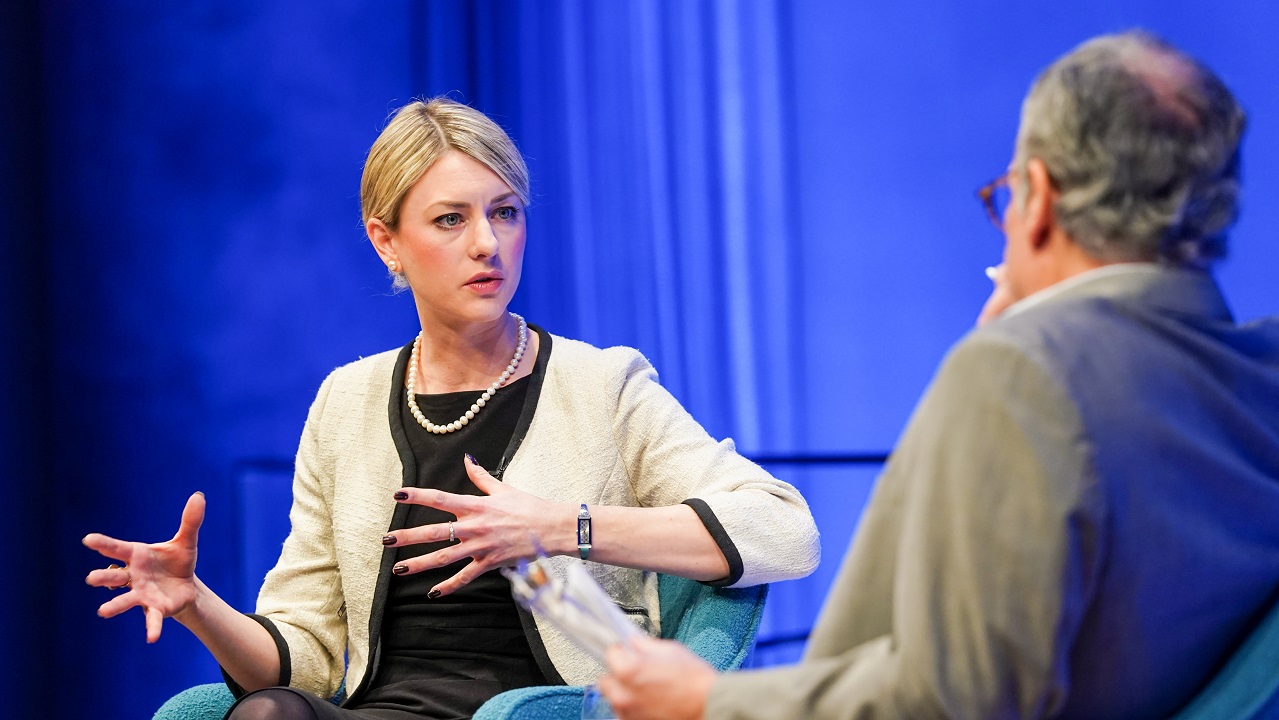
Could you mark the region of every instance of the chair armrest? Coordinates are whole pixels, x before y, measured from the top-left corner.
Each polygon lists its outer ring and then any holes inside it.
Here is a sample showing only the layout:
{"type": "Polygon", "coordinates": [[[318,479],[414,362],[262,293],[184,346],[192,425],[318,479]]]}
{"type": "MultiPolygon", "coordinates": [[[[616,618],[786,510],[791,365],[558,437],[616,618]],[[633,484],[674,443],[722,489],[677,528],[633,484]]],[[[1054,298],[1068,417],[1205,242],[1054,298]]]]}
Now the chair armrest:
{"type": "Polygon", "coordinates": [[[213,683],[191,687],[177,694],[164,703],[153,716],[153,720],[221,720],[234,702],[234,697],[224,683],[213,683]]]}
{"type": "Polygon", "coordinates": [[[1174,716],[1172,720],[1212,720],[1218,718],[1234,718],[1240,720],[1271,720],[1279,716],[1279,603],[1268,614],[1206,687],[1184,708],[1174,716]]]}
{"type": "Polygon", "coordinates": [[[504,720],[517,717],[521,720],[562,720],[580,717],[581,708],[584,695],[584,686],[537,686],[506,691],[489,700],[473,715],[473,720],[504,720]]]}
{"type": "Polygon", "coordinates": [[[677,576],[662,575],[659,579],[661,601],[663,637],[681,642],[721,672],[739,668],[752,648],[767,598],[768,585],[739,588],[714,588],[677,576]]]}

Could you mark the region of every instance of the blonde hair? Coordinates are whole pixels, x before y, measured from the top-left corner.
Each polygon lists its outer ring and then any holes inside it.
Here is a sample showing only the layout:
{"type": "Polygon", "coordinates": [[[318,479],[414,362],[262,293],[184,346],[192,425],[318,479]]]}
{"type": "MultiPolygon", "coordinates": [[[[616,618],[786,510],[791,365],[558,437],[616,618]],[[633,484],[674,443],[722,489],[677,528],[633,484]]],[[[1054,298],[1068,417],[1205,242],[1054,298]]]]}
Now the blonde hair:
{"type": "Polygon", "coordinates": [[[503,129],[482,113],[466,105],[444,98],[437,98],[427,101],[415,101],[399,109],[371,147],[363,170],[360,193],[363,222],[377,218],[393,231],[398,229],[403,201],[410,189],[434,163],[450,150],[462,152],[490,169],[507,184],[525,206],[529,204],[529,179],[526,165],[514,143],[503,129]]]}

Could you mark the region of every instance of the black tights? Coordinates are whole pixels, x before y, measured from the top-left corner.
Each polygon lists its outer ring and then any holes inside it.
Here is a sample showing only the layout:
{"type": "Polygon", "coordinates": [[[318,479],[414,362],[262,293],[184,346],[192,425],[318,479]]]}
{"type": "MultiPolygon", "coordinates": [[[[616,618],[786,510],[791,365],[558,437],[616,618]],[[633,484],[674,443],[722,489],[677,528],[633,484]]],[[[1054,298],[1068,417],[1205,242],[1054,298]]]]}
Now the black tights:
{"type": "Polygon", "coordinates": [[[256,691],[244,697],[227,717],[226,720],[318,720],[317,716],[309,703],[297,693],[285,688],[275,687],[256,691]]]}

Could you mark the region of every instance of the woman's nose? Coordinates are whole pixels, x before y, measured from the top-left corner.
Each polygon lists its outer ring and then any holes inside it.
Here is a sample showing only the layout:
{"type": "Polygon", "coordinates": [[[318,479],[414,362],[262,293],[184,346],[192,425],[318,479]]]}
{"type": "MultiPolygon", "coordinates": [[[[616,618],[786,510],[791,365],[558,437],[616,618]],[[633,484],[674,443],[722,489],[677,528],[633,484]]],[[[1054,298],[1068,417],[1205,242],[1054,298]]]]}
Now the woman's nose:
{"type": "Polygon", "coordinates": [[[473,224],[473,234],[471,240],[471,251],[473,257],[488,257],[496,254],[499,247],[499,241],[489,220],[485,219],[473,224]]]}

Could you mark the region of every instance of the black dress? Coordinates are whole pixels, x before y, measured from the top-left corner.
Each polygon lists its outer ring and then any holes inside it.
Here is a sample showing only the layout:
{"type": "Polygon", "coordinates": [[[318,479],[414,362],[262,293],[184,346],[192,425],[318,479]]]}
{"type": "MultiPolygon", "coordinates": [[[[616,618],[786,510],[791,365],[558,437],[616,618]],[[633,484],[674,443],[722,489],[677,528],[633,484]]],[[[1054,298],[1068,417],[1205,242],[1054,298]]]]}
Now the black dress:
{"type": "MultiPolygon", "coordinates": [[[[493,569],[454,593],[434,600],[428,598],[429,591],[471,562],[469,558],[443,568],[392,579],[382,625],[382,659],[368,688],[357,708],[398,712],[369,712],[371,718],[469,718],[485,700],[505,690],[547,683],[533,656],[507,580],[493,569]]],[[[528,376],[499,389],[473,421],[458,432],[440,435],[429,433],[415,422],[405,402],[401,403],[402,420],[417,464],[417,485],[457,494],[482,495],[464,471],[464,453],[471,453],[482,467],[496,468],[515,430],[528,392],[528,376]]],[[[425,416],[444,423],[460,417],[474,401],[478,393],[470,392],[415,396],[425,416]]],[[[453,514],[416,504],[410,508],[405,528],[454,520],[453,514]]],[[[448,546],[448,541],[399,548],[397,562],[448,546]]]]}
{"type": "MultiPolygon", "coordinates": [[[[380,655],[375,671],[351,706],[339,708],[318,697],[295,690],[322,720],[466,720],[489,698],[507,689],[550,684],[536,662],[506,579],[493,569],[451,595],[429,600],[428,592],[471,562],[469,558],[446,567],[407,576],[392,576],[382,617],[380,655]]],[[[464,453],[470,453],[486,469],[497,467],[515,432],[528,394],[529,376],[503,386],[465,428],[454,433],[435,435],[420,427],[409,412],[404,392],[400,390],[400,416],[417,469],[416,485],[458,494],[482,495],[464,471],[464,453]]],[[[448,422],[461,416],[481,393],[467,392],[415,396],[418,407],[433,421],[448,422]]],[[[415,504],[395,529],[455,520],[453,514],[415,504]]],[[[448,546],[448,541],[398,548],[396,563],[448,546]]]]}

